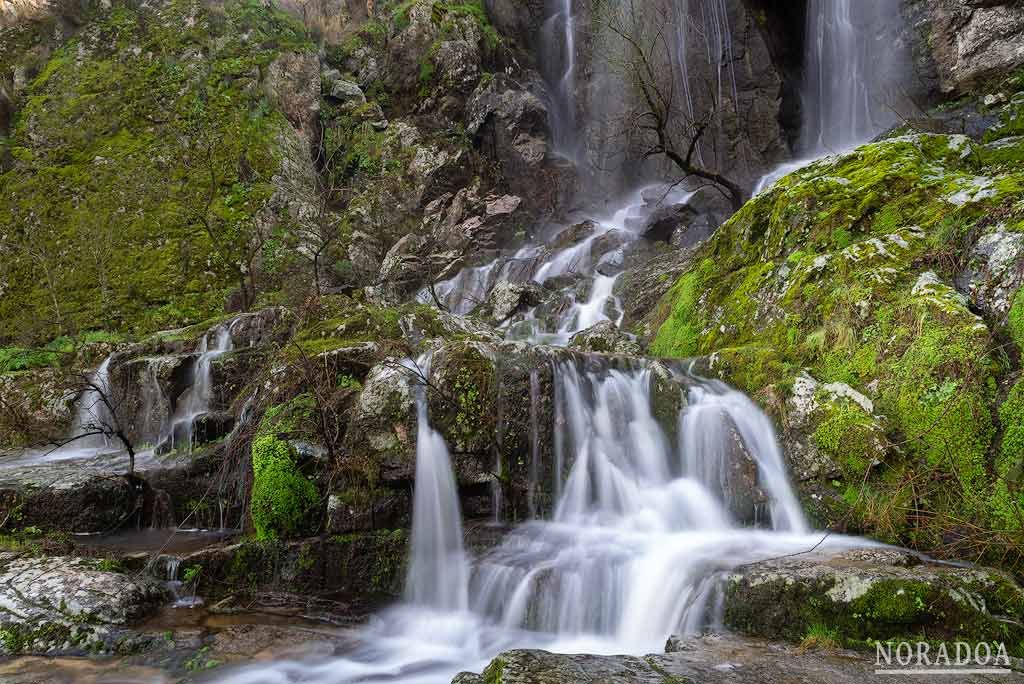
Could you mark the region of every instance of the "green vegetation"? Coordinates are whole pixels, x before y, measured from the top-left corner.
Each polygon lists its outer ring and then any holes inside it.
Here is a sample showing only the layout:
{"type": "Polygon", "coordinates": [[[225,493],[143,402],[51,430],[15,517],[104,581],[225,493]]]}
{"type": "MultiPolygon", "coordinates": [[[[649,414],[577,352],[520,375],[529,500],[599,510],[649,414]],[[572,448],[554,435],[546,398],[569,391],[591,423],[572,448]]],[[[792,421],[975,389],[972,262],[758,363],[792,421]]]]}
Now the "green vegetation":
{"type": "MultiPolygon", "coordinates": [[[[827,405],[814,415],[812,442],[840,466],[844,477],[837,483],[843,504],[822,521],[851,520],[855,529],[937,554],[990,554],[993,561],[1005,560],[1003,544],[1024,552],[1010,531],[1020,528],[1020,501],[1015,488],[1020,456],[995,458],[999,424],[1013,442],[1012,407],[996,413],[998,380],[1006,370],[990,330],[950,285],[969,254],[963,243],[999,226],[1004,230],[1024,231],[1024,178],[1019,165],[989,165],[980,147],[961,136],[913,135],[881,141],[797,171],[749,202],[702,248],[693,268],[677,281],[656,312],[660,327],[650,347],[656,355],[685,357],[714,354],[714,370],[776,411],[800,369],[806,368],[818,381],[845,383],[868,395],[884,420],[882,429],[857,406],[827,405]],[[948,546],[952,528],[959,541],[948,546]]],[[[1016,340],[1024,340],[1024,296],[1015,297],[1007,331],[1016,340]]]]}
{"type": "Polygon", "coordinates": [[[255,438],[252,447],[253,481],[251,503],[251,515],[257,538],[262,540],[294,537],[310,531],[314,523],[314,515],[319,505],[319,496],[315,485],[297,470],[295,450],[286,442],[272,435],[266,435],[255,438]]]}
{"type": "Polygon", "coordinates": [[[28,87],[10,133],[11,169],[0,176],[0,229],[8,236],[0,261],[6,291],[0,303],[0,338],[30,343],[100,325],[106,330],[142,333],[205,320],[222,309],[225,296],[244,281],[245,250],[274,187],[270,182],[280,163],[276,142],[286,125],[260,88],[261,71],[283,51],[311,48],[299,23],[255,0],[229,0],[222,9],[201,9],[186,0],[174,0],[156,8],[116,6],[109,11],[89,10],[90,28],[55,51],[28,87]]]}

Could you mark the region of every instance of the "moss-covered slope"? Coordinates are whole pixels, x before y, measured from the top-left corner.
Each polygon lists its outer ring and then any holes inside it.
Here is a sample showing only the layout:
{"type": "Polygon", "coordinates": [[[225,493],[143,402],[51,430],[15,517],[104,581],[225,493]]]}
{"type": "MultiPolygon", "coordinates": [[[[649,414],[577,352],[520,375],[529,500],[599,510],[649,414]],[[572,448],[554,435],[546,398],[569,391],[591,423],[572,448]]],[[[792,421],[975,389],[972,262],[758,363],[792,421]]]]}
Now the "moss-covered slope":
{"type": "MultiPolygon", "coordinates": [[[[1002,113],[1002,125],[989,132],[983,145],[962,136],[902,135],[819,161],[785,178],[747,204],[708,243],[655,312],[660,327],[651,347],[654,354],[679,357],[709,355],[715,372],[762,399],[788,431],[786,398],[795,396],[794,382],[804,371],[834,389],[821,395],[803,446],[834,460],[837,468],[827,483],[833,495],[809,500],[823,521],[938,553],[1002,556],[1019,557],[1024,500],[1011,473],[1020,471],[1021,451],[1007,447],[1022,416],[1015,399],[997,406],[1016,375],[1018,350],[1005,339],[1007,315],[999,301],[979,301],[970,282],[999,280],[989,265],[976,274],[970,267],[983,238],[1019,267],[1018,234],[1024,231],[1024,145],[1014,136],[1021,96],[1002,113]],[[861,393],[860,404],[839,397],[851,388],[861,393]]],[[[1000,287],[1020,285],[1011,267],[1000,287]]]]}
{"type": "Polygon", "coordinates": [[[256,244],[271,252],[283,227],[277,217],[264,215],[281,158],[279,140],[289,125],[267,97],[264,77],[268,65],[283,52],[311,49],[299,24],[262,3],[236,0],[213,6],[182,0],[153,4],[91,11],[79,34],[56,50],[20,96],[9,140],[10,168],[0,176],[0,338],[36,341],[85,328],[144,332],[203,320],[223,308],[226,293],[244,281],[256,244]]]}

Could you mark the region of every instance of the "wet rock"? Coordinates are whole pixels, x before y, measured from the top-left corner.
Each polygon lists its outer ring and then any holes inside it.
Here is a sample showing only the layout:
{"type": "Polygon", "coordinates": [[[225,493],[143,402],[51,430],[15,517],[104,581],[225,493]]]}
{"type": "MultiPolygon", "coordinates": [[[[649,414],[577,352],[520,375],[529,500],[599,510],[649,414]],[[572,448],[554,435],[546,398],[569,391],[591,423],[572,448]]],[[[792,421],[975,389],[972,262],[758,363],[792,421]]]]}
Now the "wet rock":
{"type": "Polygon", "coordinates": [[[100,473],[92,473],[86,468],[72,464],[66,466],[56,465],[5,469],[0,487],[0,518],[16,516],[20,526],[33,526],[41,529],[80,533],[94,533],[107,532],[117,529],[131,520],[133,515],[139,512],[144,492],[139,482],[114,473],[113,468],[120,467],[112,462],[100,473]]]}
{"type": "Polygon", "coordinates": [[[229,412],[215,411],[206,413],[196,418],[192,427],[192,442],[193,446],[203,445],[221,439],[230,433],[235,423],[235,417],[229,412]]]}
{"type": "Polygon", "coordinates": [[[623,303],[623,317],[621,325],[624,329],[632,330],[645,339],[651,338],[662,321],[657,321],[657,304],[674,284],[680,275],[690,268],[693,258],[693,250],[680,249],[671,251],[653,258],[642,265],[626,270],[616,283],[614,292],[623,303]]]}
{"type": "Polygon", "coordinates": [[[1024,606],[1024,591],[1009,577],[993,570],[921,563],[910,553],[894,549],[857,549],[829,557],[797,556],[752,563],[727,574],[723,581],[725,626],[747,634],[799,642],[813,625],[829,625],[848,641],[900,639],[909,634],[932,640],[1003,641],[1017,644],[1024,633],[1019,617],[1024,606]]]}
{"type": "Polygon", "coordinates": [[[575,183],[573,167],[549,158],[549,114],[542,98],[537,93],[544,93],[544,87],[538,76],[532,75],[517,80],[500,73],[489,79],[483,79],[471,96],[466,107],[466,129],[486,155],[498,162],[511,192],[524,198],[532,210],[549,211],[565,205],[575,183]]]}
{"type": "Polygon", "coordinates": [[[65,557],[36,558],[12,553],[0,553],[0,632],[4,635],[0,642],[0,651],[8,655],[26,653],[84,652],[102,648],[112,630],[142,617],[154,608],[163,598],[163,588],[149,580],[101,570],[96,560],[65,557]]]}
{"type": "Polygon", "coordinates": [[[485,305],[491,319],[499,323],[507,320],[513,316],[541,303],[545,298],[547,294],[543,287],[533,282],[519,282],[501,281],[491,290],[485,305]]]}
{"type": "Polygon", "coordinates": [[[253,540],[208,548],[182,557],[182,567],[201,566],[197,590],[204,598],[213,599],[239,593],[251,595],[262,592],[276,591],[299,595],[332,592],[350,595],[371,596],[375,594],[397,595],[401,591],[407,554],[408,538],[404,529],[337,535],[330,537],[308,539],[287,543],[272,541],[261,542],[253,540]]]}
{"type": "Polygon", "coordinates": [[[971,304],[991,321],[1003,321],[1009,311],[1013,296],[1024,282],[1024,235],[999,229],[981,237],[971,251],[967,267],[956,276],[956,289],[970,298],[971,304]]]}
{"type": "Polygon", "coordinates": [[[595,325],[577,333],[571,338],[569,346],[574,349],[598,353],[605,353],[635,355],[640,355],[640,347],[633,337],[620,329],[611,321],[603,321],[595,325]]]}
{"type": "MultiPolygon", "coordinates": [[[[906,684],[921,680],[922,676],[891,674],[882,677],[875,674],[877,667],[875,654],[847,650],[806,648],[728,634],[708,634],[697,636],[673,637],[668,640],[665,653],[641,657],[625,656],[555,654],[536,650],[516,650],[503,653],[496,657],[481,674],[465,672],[455,676],[453,684],[487,684],[499,681],[505,684],[657,684],[675,683],[726,684],[859,684],[877,679],[906,684]]],[[[956,682],[980,684],[989,680],[992,674],[963,674],[955,677],[956,682]]]]}

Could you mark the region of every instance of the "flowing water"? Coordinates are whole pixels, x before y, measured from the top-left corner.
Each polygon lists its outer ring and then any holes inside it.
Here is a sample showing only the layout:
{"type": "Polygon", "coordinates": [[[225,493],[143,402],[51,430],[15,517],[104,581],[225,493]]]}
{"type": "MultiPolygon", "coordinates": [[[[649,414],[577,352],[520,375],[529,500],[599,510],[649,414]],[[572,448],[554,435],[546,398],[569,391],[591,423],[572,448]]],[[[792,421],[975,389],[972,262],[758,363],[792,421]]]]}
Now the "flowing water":
{"type": "Polygon", "coordinates": [[[213,331],[213,345],[210,344],[211,333],[204,334],[199,343],[196,352],[198,356],[193,366],[190,386],[179,399],[175,412],[161,440],[159,449],[192,451],[195,441],[195,426],[198,419],[209,412],[213,396],[213,361],[232,350],[233,347],[230,324],[220,326],[213,331]]]}
{"type": "Polygon", "coordinates": [[[901,48],[894,36],[902,22],[900,3],[883,0],[808,0],[805,38],[804,77],[800,94],[804,121],[797,152],[800,158],[782,165],[762,178],[755,189],[756,195],[782,177],[826,155],[845,152],[870,140],[898,122],[901,103],[906,98],[901,48]]]}
{"type": "MultiPolygon", "coordinates": [[[[429,424],[426,388],[415,387],[418,422],[412,533],[405,597],[354,634],[355,645],[345,656],[315,661],[283,661],[256,665],[230,673],[222,680],[230,684],[339,683],[362,681],[447,682],[460,670],[478,671],[501,650],[527,647],[569,652],[642,654],[661,651],[669,634],[696,632],[719,624],[722,606],[721,573],[742,563],[817,548],[821,552],[867,542],[811,532],[788,480],[771,421],[745,396],[716,381],[703,380],[675,368],[669,387],[677,387],[678,412],[665,418],[665,366],[647,361],[552,353],[552,397],[543,396],[537,369],[530,377],[530,482],[527,494],[531,519],[510,529],[497,547],[474,557],[465,550],[457,486],[446,442],[429,424]],[[540,405],[548,400],[554,407],[553,452],[546,461],[540,448],[540,405]],[[538,493],[552,491],[556,501],[550,519],[538,519],[538,493]],[[746,471],[752,482],[736,483],[737,471],[746,471]]],[[[622,270],[624,249],[639,238],[638,226],[652,209],[640,191],[624,199],[615,210],[565,227],[545,242],[530,243],[485,265],[471,267],[419,296],[423,302],[439,298],[454,313],[469,313],[499,284],[532,282],[559,293],[559,305],[540,304],[503,322],[506,338],[564,347],[575,333],[603,321],[620,322],[622,309],[613,289],[622,270]]],[[[555,100],[556,146],[568,150],[565,126],[574,114],[575,41],[571,1],[550,2],[546,36],[562,35],[561,49],[548,46],[548,81],[555,100]]],[[[416,376],[429,374],[429,357],[416,361],[416,376]]],[[[728,48],[726,37],[708,36],[718,52],[728,48]]],[[[724,4],[716,1],[707,6],[724,16],[724,4]]],[[[729,87],[728,73],[718,85],[729,87]]]]}
{"type": "MultiPolygon", "coordinates": [[[[426,393],[418,387],[418,436],[413,528],[405,600],[380,614],[354,636],[359,645],[344,657],[314,662],[278,662],[248,667],[225,676],[231,684],[310,682],[321,684],[361,681],[448,682],[458,671],[481,669],[497,652],[514,647],[533,647],[566,652],[643,653],[660,651],[667,635],[717,626],[721,610],[720,573],[740,563],[809,549],[822,538],[810,531],[788,481],[770,420],[746,397],[720,383],[682,375],[678,388],[686,399],[674,422],[675,436],[654,416],[654,369],[645,360],[602,364],[598,359],[563,355],[554,364],[556,424],[563,426],[556,435],[554,459],[542,470],[539,461],[532,468],[538,483],[546,479],[560,494],[551,520],[531,520],[512,529],[498,547],[471,560],[463,547],[457,490],[445,441],[427,424],[426,393]],[[744,526],[731,514],[731,493],[722,484],[727,465],[734,459],[750,459],[768,501],[763,527],[744,526]]],[[[822,548],[832,550],[865,541],[833,537],[822,548]]]]}

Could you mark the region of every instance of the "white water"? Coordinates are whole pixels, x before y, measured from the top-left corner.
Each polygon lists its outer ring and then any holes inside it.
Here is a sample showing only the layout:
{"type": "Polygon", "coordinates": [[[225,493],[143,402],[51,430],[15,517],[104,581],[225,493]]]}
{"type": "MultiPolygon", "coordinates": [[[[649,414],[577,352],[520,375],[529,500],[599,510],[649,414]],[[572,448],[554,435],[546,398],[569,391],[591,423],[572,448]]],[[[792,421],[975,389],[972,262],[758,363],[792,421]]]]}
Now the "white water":
{"type": "Polygon", "coordinates": [[[68,454],[85,450],[99,451],[110,446],[109,438],[105,435],[88,433],[98,430],[108,430],[111,424],[111,413],[106,401],[113,401],[111,392],[110,373],[109,367],[113,356],[107,356],[104,360],[89,377],[90,386],[83,391],[77,401],[76,413],[72,425],[70,437],[75,440],[68,444],[64,451],[68,454]]]}
{"type": "Polygon", "coordinates": [[[755,187],[755,194],[762,192],[784,176],[827,155],[842,153],[870,140],[899,121],[899,103],[905,96],[900,91],[904,78],[898,63],[898,46],[893,44],[894,27],[901,23],[900,4],[889,0],[809,0],[805,39],[805,75],[801,90],[801,100],[804,117],[800,140],[799,159],[785,163],[764,176],[755,187]]]}
{"type": "Polygon", "coordinates": [[[410,605],[452,612],[464,611],[468,606],[467,582],[468,565],[463,545],[463,534],[459,501],[447,446],[442,436],[428,424],[425,387],[417,387],[417,414],[418,418],[415,485],[409,562],[404,596],[410,605]]]}
{"type": "Polygon", "coordinates": [[[580,163],[581,149],[577,119],[575,94],[577,65],[576,44],[576,20],[573,8],[573,0],[546,0],[546,19],[541,29],[541,62],[548,87],[554,150],[575,164],[580,163]]]}
{"type": "Polygon", "coordinates": [[[213,395],[212,365],[217,358],[232,350],[233,346],[230,325],[222,325],[215,329],[213,334],[214,344],[210,347],[210,333],[204,334],[199,343],[196,352],[198,356],[193,366],[190,386],[180,397],[174,414],[160,441],[172,450],[179,449],[189,452],[193,449],[195,436],[194,431],[196,420],[209,412],[213,395]]]}
{"type": "MultiPolygon", "coordinates": [[[[623,367],[578,359],[555,362],[556,418],[556,451],[551,470],[535,474],[561,493],[551,521],[534,520],[512,529],[498,547],[469,562],[463,547],[455,483],[445,442],[428,424],[424,394],[418,394],[419,435],[410,566],[404,603],[382,613],[353,635],[355,645],[345,657],[316,662],[272,662],[230,673],[223,681],[235,684],[302,682],[329,684],[369,680],[447,683],[460,670],[479,670],[499,651],[522,647],[568,652],[641,654],[660,651],[670,633],[693,633],[719,624],[721,604],[720,572],[743,562],[807,550],[819,542],[822,535],[810,533],[787,479],[771,423],[746,397],[717,382],[687,380],[688,405],[678,415],[679,436],[671,439],[652,414],[652,370],[641,362],[623,367]],[[770,497],[770,528],[742,527],[731,516],[727,496],[720,485],[721,470],[732,435],[733,429],[757,468],[759,485],[770,497]]],[[[831,536],[818,552],[867,543],[863,541],[831,536]]]]}

